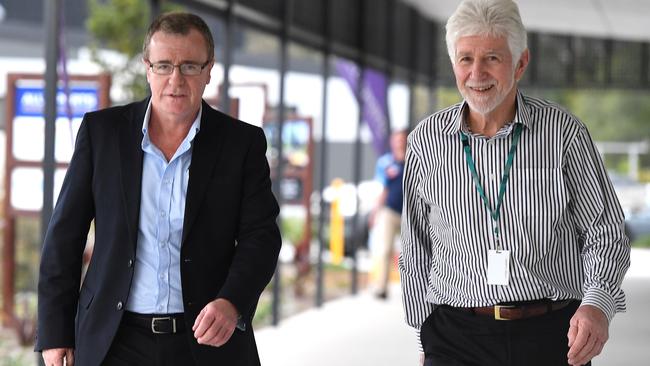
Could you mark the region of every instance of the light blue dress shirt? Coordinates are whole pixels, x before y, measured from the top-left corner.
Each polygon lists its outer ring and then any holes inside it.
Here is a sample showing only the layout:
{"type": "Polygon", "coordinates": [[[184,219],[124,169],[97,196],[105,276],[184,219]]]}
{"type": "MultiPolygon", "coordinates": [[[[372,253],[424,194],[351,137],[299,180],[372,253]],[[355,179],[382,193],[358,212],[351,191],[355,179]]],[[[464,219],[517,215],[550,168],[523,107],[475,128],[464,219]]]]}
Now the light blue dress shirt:
{"type": "Polygon", "coordinates": [[[180,252],[187,190],[192,153],[192,142],[200,128],[201,108],[187,135],[168,162],[162,152],[151,142],[148,132],[148,126],[150,119],[151,101],[144,116],[142,147],[144,152],[142,178],[140,212],[136,254],[133,281],[126,307],[128,311],[145,314],[159,314],[182,313],[184,309],[183,304],[180,271],[180,252]]]}

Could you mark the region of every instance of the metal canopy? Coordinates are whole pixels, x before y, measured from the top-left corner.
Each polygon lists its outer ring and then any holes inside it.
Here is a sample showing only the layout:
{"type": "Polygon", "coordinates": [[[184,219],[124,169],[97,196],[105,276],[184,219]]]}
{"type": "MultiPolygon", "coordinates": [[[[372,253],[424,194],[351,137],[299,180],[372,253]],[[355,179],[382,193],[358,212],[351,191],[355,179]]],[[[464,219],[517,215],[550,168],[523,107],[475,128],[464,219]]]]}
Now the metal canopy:
{"type": "MultiPolygon", "coordinates": [[[[523,22],[529,31],[560,34],[634,41],[650,41],[650,1],[644,0],[542,0],[515,0],[519,7],[523,22]]],[[[400,0],[406,3],[412,5],[424,16],[430,19],[444,24],[461,0],[400,0]]]]}
{"type": "MultiPolygon", "coordinates": [[[[327,44],[333,55],[345,58],[408,82],[432,86],[455,85],[444,41],[444,24],[461,0],[303,0],[291,2],[292,10],[288,25],[280,10],[286,0],[232,0],[234,4],[233,14],[237,21],[281,37],[283,26],[288,26],[288,31],[283,35],[290,40],[324,52],[327,44]],[[336,15],[324,20],[326,11],[336,15]]],[[[534,58],[521,84],[526,86],[542,87],[650,89],[650,28],[647,24],[650,19],[650,0],[515,0],[519,4],[524,23],[529,31],[529,46],[534,58]]],[[[220,14],[228,3],[224,0],[176,0],[174,1],[220,14]]]]}

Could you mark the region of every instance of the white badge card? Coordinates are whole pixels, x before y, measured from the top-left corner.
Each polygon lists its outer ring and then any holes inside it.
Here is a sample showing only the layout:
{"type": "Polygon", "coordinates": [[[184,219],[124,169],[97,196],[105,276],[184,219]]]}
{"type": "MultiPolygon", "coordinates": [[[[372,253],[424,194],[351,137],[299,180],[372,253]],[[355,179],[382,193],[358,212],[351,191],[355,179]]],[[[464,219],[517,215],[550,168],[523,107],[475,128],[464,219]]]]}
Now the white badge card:
{"type": "Polygon", "coordinates": [[[488,250],[488,285],[496,285],[507,286],[509,282],[509,270],[510,254],[509,250],[488,250]]]}

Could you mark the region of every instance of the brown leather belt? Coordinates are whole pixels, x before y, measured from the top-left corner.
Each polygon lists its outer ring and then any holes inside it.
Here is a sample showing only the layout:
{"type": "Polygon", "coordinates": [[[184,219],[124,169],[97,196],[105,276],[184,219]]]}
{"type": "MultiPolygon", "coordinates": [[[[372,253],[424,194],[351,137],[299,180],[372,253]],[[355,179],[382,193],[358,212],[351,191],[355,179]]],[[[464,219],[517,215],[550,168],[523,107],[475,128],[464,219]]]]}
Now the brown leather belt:
{"type": "Polygon", "coordinates": [[[471,312],[477,315],[494,317],[495,320],[516,320],[529,318],[543,315],[564,308],[570,304],[573,300],[564,300],[560,301],[544,301],[515,305],[498,305],[482,307],[457,308],[453,307],[451,308],[467,312],[471,312]]]}

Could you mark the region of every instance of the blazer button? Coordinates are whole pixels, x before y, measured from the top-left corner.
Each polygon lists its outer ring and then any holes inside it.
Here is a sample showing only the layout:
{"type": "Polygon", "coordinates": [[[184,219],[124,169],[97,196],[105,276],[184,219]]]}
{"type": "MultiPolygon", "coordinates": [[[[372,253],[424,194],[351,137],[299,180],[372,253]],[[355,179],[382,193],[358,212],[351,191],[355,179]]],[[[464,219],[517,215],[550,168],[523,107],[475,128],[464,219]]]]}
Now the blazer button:
{"type": "Polygon", "coordinates": [[[116,308],[118,311],[122,310],[123,306],[123,303],[120,301],[119,301],[116,306],[116,308]]]}
{"type": "Polygon", "coordinates": [[[133,265],[133,261],[134,260],[130,259],[128,261],[128,266],[130,269],[133,265]]]}

